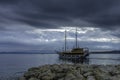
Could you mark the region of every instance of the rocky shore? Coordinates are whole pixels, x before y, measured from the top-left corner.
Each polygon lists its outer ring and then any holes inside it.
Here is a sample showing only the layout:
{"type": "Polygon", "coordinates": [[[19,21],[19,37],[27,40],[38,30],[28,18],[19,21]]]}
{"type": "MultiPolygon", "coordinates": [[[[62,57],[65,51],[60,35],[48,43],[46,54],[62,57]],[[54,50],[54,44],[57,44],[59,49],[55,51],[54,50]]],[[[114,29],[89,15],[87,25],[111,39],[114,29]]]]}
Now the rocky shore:
{"type": "Polygon", "coordinates": [[[120,80],[120,65],[89,65],[73,64],[55,64],[53,65],[46,65],[38,67],[34,67],[29,69],[28,70],[25,74],[24,72],[23,78],[22,76],[19,80],[120,80]]]}

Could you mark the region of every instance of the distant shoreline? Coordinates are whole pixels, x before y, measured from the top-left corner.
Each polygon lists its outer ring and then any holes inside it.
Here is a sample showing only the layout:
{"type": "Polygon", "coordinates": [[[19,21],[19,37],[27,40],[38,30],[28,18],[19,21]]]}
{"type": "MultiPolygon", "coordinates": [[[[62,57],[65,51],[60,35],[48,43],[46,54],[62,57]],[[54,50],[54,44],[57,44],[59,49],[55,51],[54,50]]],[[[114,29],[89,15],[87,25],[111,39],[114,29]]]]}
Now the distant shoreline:
{"type": "Polygon", "coordinates": [[[58,54],[56,53],[45,53],[33,52],[0,52],[0,54],[58,54]]]}
{"type": "MultiPolygon", "coordinates": [[[[58,54],[55,52],[0,52],[0,54],[58,54]]],[[[94,52],[88,52],[91,54],[120,54],[120,51],[103,51],[99,52],[95,51],[96,52],[92,51],[94,52]]]]}
{"type": "Polygon", "coordinates": [[[100,51],[102,52],[90,52],[90,54],[114,54],[112,53],[116,54],[120,54],[120,51],[102,51],[104,52],[100,51]]]}

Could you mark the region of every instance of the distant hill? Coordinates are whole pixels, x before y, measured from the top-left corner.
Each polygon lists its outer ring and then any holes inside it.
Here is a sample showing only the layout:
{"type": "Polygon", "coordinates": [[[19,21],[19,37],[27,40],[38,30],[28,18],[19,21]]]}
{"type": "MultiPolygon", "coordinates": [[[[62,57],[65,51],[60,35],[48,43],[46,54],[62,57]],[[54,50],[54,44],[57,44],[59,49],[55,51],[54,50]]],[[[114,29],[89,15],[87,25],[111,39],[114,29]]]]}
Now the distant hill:
{"type": "Polygon", "coordinates": [[[120,54],[120,50],[114,50],[110,51],[94,51],[89,53],[109,53],[114,54],[112,53],[116,54],[120,54]]]}
{"type": "MultiPolygon", "coordinates": [[[[0,52],[0,54],[56,54],[56,52],[52,50],[33,50],[29,51],[21,51],[7,52],[0,52]]],[[[112,54],[114,53],[115,54],[120,54],[120,50],[114,50],[110,51],[92,51],[89,53],[95,54],[99,54],[104,53],[109,54],[107,53],[112,54]]]]}
{"type": "Polygon", "coordinates": [[[0,54],[55,54],[55,51],[49,50],[33,50],[29,51],[20,51],[8,52],[0,52],[0,54]]]}

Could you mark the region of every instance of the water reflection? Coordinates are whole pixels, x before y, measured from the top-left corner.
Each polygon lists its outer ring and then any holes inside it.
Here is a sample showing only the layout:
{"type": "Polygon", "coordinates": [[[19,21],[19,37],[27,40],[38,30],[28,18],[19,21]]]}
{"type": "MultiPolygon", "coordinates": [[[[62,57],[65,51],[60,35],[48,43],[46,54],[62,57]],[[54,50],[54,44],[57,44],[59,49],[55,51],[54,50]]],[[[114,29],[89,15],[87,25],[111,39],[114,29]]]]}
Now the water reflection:
{"type": "Polygon", "coordinates": [[[110,64],[115,65],[120,64],[120,54],[108,54],[110,53],[106,54],[101,54],[103,53],[99,54],[90,54],[87,58],[83,59],[71,59],[61,58],[63,59],[59,58],[59,62],[64,63],[73,63],[86,64],[90,64],[103,65],[112,65],[110,64]]]}
{"type": "Polygon", "coordinates": [[[59,61],[63,63],[74,63],[85,64],[89,64],[89,58],[81,59],[65,59],[61,58],[63,59],[59,58],[59,61]]]}
{"type": "Polygon", "coordinates": [[[89,64],[103,65],[115,65],[120,64],[120,54],[116,54],[112,53],[114,54],[106,53],[105,54],[103,53],[99,54],[90,54],[89,59],[89,64]]]}

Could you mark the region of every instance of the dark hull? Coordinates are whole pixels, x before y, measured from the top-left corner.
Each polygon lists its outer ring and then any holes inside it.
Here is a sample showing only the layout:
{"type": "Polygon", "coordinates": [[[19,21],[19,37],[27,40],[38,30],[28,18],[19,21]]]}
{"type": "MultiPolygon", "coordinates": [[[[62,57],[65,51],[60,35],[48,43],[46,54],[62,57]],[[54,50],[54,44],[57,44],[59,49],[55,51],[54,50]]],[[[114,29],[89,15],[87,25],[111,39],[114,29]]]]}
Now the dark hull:
{"type": "Polygon", "coordinates": [[[62,59],[79,59],[77,60],[85,58],[90,55],[88,54],[90,53],[79,53],[81,54],[75,53],[65,53],[59,52],[58,55],[59,53],[59,58],[62,59]]]}

